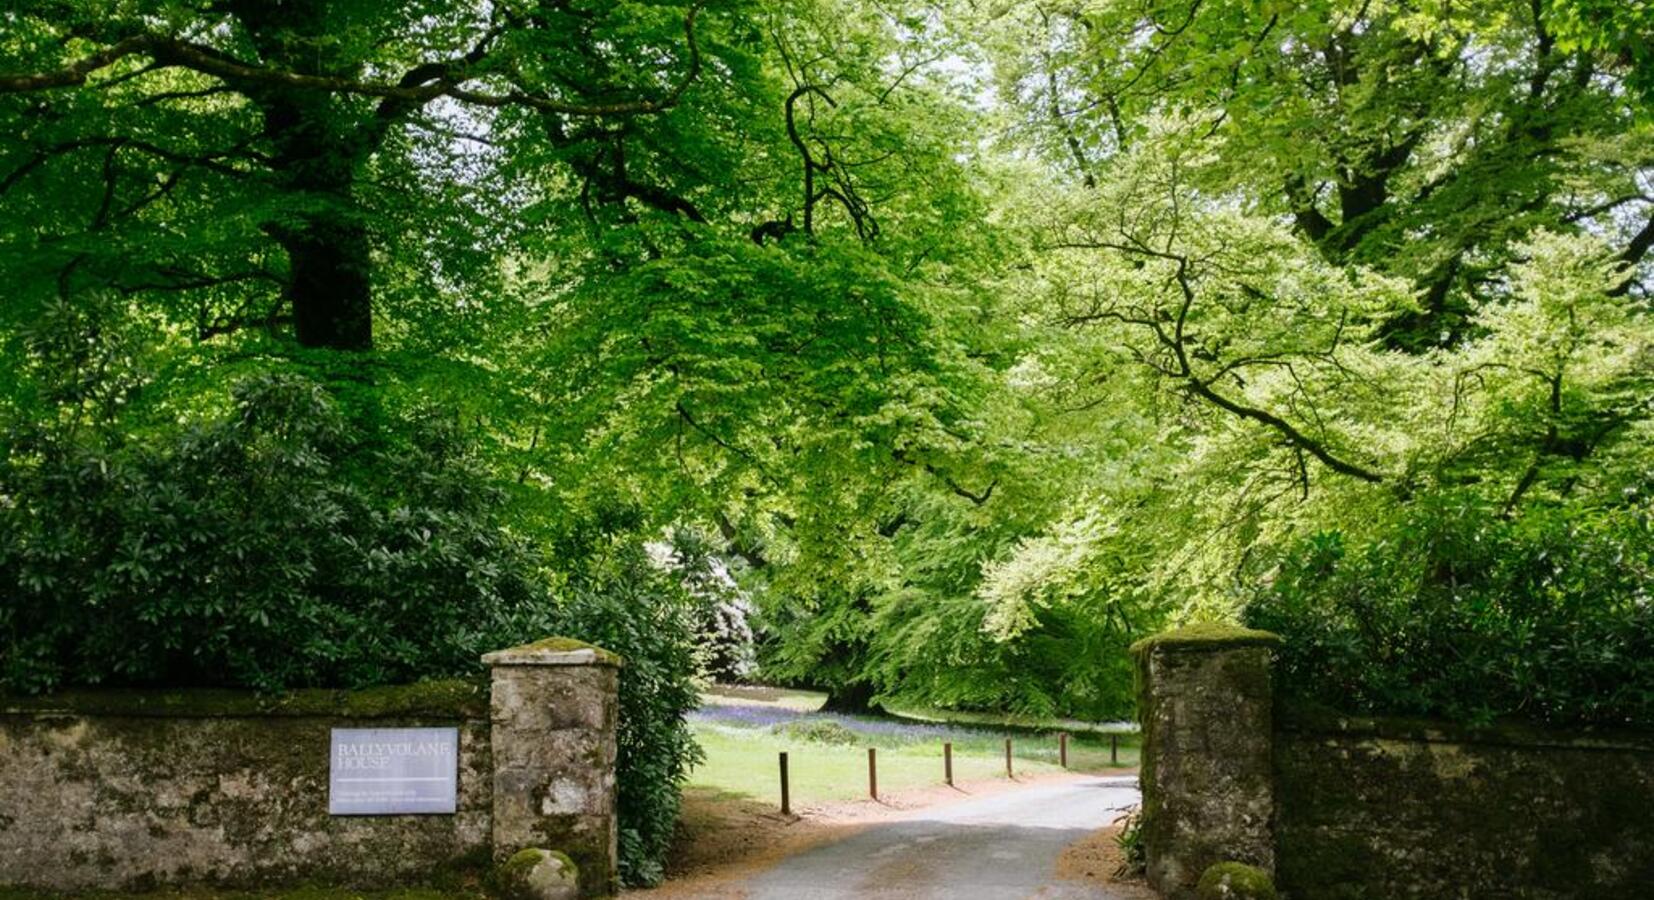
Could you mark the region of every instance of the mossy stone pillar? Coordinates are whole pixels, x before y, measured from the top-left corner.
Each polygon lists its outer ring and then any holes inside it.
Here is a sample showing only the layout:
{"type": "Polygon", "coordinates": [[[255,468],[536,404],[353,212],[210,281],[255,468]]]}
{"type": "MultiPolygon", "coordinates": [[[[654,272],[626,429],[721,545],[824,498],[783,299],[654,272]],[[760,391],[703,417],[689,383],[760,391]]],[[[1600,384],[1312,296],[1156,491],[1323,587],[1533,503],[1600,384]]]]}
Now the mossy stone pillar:
{"type": "Polygon", "coordinates": [[[1201,875],[1215,862],[1238,861],[1274,872],[1274,839],[1272,660],[1279,638],[1270,633],[1220,625],[1199,625],[1146,638],[1132,647],[1138,671],[1139,709],[1143,732],[1141,779],[1143,795],[1143,836],[1149,884],[1170,900],[1193,898],[1201,875]]]}
{"type": "Polygon", "coordinates": [[[618,844],[616,778],[619,656],[574,640],[551,638],[483,656],[483,662],[491,667],[491,749],[493,760],[492,846],[496,861],[504,861],[526,848],[541,848],[566,854],[577,868],[581,897],[607,896],[616,893],[618,844]]]}

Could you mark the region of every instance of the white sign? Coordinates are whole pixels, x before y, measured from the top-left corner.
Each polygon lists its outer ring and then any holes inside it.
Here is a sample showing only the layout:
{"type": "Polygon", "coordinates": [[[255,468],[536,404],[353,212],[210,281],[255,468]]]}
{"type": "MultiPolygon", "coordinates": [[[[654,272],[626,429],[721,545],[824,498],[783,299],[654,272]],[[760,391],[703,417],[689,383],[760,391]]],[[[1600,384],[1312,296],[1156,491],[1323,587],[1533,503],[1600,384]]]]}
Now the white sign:
{"type": "Polygon", "coordinates": [[[332,729],[330,760],[329,813],[335,815],[453,814],[457,807],[458,729],[453,727],[426,728],[332,729]]]}

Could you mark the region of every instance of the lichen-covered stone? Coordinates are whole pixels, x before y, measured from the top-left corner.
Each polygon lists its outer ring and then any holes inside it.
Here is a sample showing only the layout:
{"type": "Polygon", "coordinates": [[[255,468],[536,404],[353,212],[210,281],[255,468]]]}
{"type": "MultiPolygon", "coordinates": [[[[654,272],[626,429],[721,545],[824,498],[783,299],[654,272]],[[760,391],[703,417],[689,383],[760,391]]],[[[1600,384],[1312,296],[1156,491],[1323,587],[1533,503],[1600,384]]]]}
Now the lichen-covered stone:
{"type": "Polygon", "coordinates": [[[1195,896],[1197,876],[1219,861],[1240,861],[1271,872],[1285,895],[1308,900],[1377,900],[1450,897],[1459,900],[1617,900],[1654,896],[1654,733],[1565,732],[1528,725],[1471,726],[1419,719],[1354,718],[1296,703],[1272,705],[1269,656],[1276,636],[1227,626],[1199,626],[1146,639],[1135,646],[1144,734],[1142,838],[1150,883],[1172,900],[1195,896]]]}
{"type": "Polygon", "coordinates": [[[519,665],[554,666],[574,666],[597,665],[618,667],[624,664],[620,656],[597,646],[566,637],[549,637],[533,642],[486,654],[482,661],[489,666],[519,665]]]}
{"type": "Polygon", "coordinates": [[[1196,891],[1196,900],[1277,900],[1278,895],[1269,873],[1256,867],[1237,862],[1229,861],[1215,864],[1208,868],[1199,881],[1196,891]]]}
{"type": "Polygon", "coordinates": [[[1274,865],[1271,653],[1278,639],[1267,633],[1221,626],[1199,626],[1147,639],[1134,646],[1139,678],[1139,712],[1143,728],[1143,761],[1140,775],[1144,798],[1142,834],[1149,884],[1171,900],[1191,899],[1202,874],[1215,863],[1237,859],[1270,871],[1274,865]]]}
{"type": "Polygon", "coordinates": [[[1214,647],[1229,648],[1252,646],[1277,647],[1282,639],[1274,633],[1225,623],[1201,622],[1155,634],[1135,642],[1129,650],[1135,655],[1140,656],[1153,649],[1205,649],[1214,647]]]}
{"type": "Polygon", "coordinates": [[[1396,897],[1537,898],[1556,900],[1651,897],[1654,890],[1654,735],[1569,733],[1526,726],[1471,727],[1413,719],[1358,719],[1284,706],[1277,735],[1278,884],[1292,896],[1344,900],[1374,900],[1396,897]]]}
{"type": "Polygon", "coordinates": [[[493,789],[489,725],[464,687],[451,692],[380,690],[365,707],[343,692],[304,692],[301,715],[288,705],[258,713],[254,695],[226,696],[232,692],[116,692],[105,698],[81,691],[72,703],[41,697],[32,710],[14,705],[0,712],[0,885],[67,890],[189,883],[253,887],[308,880],[354,885],[403,883],[488,853],[493,789]],[[328,752],[331,727],[395,727],[403,725],[456,725],[460,733],[458,811],[452,816],[336,817],[328,815],[328,752]],[[435,715],[391,713],[396,695],[435,715]],[[116,698],[136,701],[130,714],[95,712],[120,710],[116,698]]]}
{"type": "Polygon", "coordinates": [[[610,895],[618,889],[618,818],[616,774],[619,664],[597,648],[588,648],[585,664],[572,664],[562,650],[529,645],[526,651],[511,650],[485,657],[492,664],[491,715],[494,750],[493,839],[498,859],[520,847],[558,847],[578,865],[581,897],[610,895]]]}
{"type": "Polygon", "coordinates": [[[515,853],[499,866],[496,875],[498,892],[504,900],[576,900],[579,895],[579,870],[571,858],[560,852],[534,848],[526,848],[515,853]]]}
{"type": "Polygon", "coordinates": [[[487,681],[468,679],[448,679],[353,690],[308,689],[274,693],[226,689],[74,689],[38,696],[0,695],[0,715],[67,715],[170,718],[337,717],[356,719],[431,717],[447,719],[486,718],[489,702],[487,681]]]}

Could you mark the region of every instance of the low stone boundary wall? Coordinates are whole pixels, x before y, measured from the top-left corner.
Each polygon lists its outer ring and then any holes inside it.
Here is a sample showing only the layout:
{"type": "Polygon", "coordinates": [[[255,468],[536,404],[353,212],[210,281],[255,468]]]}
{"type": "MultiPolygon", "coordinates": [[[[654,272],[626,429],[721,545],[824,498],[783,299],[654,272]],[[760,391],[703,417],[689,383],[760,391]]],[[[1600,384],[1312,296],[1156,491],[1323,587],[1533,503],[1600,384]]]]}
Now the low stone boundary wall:
{"type": "Polygon", "coordinates": [[[1265,633],[1209,626],[1154,637],[1136,646],[1144,735],[1144,837],[1150,883],[1171,900],[1190,898],[1202,873],[1213,863],[1232,859],[1273,871],[1283,895],[1296,900],[1374,900],[1398,898],[1614,900],[1650,897],[1654,874],[1654,734],[1572,734],[1528,727],[1467,728],[1434,721],[1351,718],[1279,703],[1271,687],[1272,648],[1279,640],[1265,633]]]}
{"type": "Polygon", "coordinates": [[[1438,723],[1391,719],[1353,719],[1282,709],[1275,734],[1277,872],[1279,883],[1297,897],[1354,900],[1360,898],[1515,897],[1609,900],[1654,897],[1654,736],[1576,736],[1527,728],[1467,729],[1438,723]]]}
{"type": "Polygon", "coordinates": [[[45,697],[0,699],[0,885],[41,889],[136,888],[183,883],[249,887],[310,880],[368,887],[408,882],[444,869],[499,861],[528,846],[563,851],[579,866],[581,895],[599,897],[616,889],[615,745],[618,659],[599,649],[555,639],[488,655],[490,681],[445,681],[353,692],[303,691],[275,696],[226,691],[80,691],[45,697]],[[436,727],[458,729],[456,812],[431,815],[329,815],[329,782],[332,728],[436,727]]]}

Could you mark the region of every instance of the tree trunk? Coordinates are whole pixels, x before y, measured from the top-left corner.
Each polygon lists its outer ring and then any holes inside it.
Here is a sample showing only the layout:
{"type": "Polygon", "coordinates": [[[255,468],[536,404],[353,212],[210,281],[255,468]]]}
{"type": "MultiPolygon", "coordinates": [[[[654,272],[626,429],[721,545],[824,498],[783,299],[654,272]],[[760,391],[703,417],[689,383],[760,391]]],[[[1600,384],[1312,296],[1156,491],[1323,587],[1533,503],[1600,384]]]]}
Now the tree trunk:
{"type": "Polygon", "coordinates": [[[852,714],[866,714],[880,711],[873,702],[874,690],[873,686],[860,682],[830,687],[827,699],[821,711],[852,714]]]}
{"type": "MultiPolygon", "coordinates": [[[[298,343],[306,347],[365,352],[373,347],[371,241],[354,189],[358,167],[373,150],[360,113],[328,92],[263,86],[243,90],[262,112],[265,135],[273,145],[270,163],[274,184],[283,195],[284,207],[264,229],[285,249],[290,267],[284,296],[292,311],[298,343]]],[[[251,0],[235,5],[236,12],[263,57],[287,69],[304,74],[345,76],[355,74],[349,65],[331,58],[328,40],[329,4],[326,0],[297,0],[282,5],[251,0]]]]}
{"type": "Polygon", "coordinates": [[[271,162],[275,182],[295,209],[268,229],[288,255],[289,269],[285,295],[293,314],[297,339],[302,346],[362,352],[372,348],[371,243],[353,191],[359,155],[354,128],[343,122],[334,98],[328,95],[271,93],[263,98],[266,131],[276,149],[271,162]]]}
{"type": "Polygon", "coordinates": [[[371,281],[368,268],[369,242],[364,228],[349,223],[310,219],[302,229],[278,239],[289,257],[289,274],[285,294],[293,313],[297,340],[302,346],[354,351],[370,350],[373,343],[371,281]]]}

